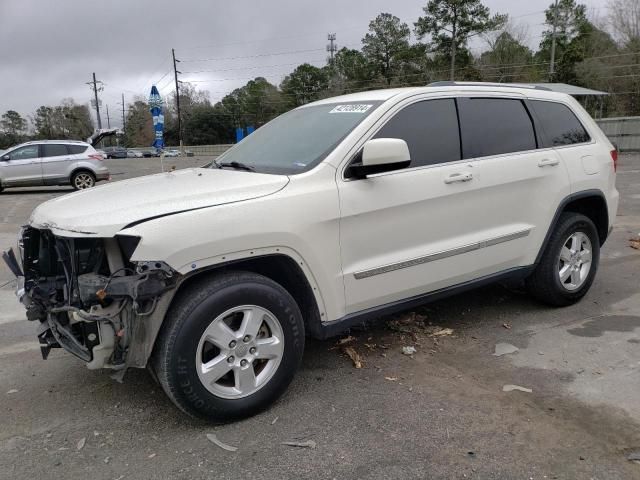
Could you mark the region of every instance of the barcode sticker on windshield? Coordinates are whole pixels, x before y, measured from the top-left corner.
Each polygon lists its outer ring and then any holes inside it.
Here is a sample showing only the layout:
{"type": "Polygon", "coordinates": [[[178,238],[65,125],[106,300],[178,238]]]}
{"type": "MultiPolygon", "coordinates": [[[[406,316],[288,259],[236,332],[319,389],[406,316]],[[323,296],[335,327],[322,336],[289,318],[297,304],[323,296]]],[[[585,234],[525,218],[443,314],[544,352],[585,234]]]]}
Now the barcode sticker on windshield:
{"type": "Polygon", "coordinates": [[[364,113],[368,111],[373,105],[367,104],[348,104],[344,105],[338,105],[332,109],[329,113],[364,113]]]}

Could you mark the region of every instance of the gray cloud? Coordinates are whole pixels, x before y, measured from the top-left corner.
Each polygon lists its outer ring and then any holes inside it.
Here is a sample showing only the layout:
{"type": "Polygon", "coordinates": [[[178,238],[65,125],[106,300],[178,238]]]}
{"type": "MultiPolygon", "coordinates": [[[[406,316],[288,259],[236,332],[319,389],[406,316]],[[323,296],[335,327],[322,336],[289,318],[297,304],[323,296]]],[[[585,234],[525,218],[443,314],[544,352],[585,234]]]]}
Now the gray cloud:
{"type": "MultiPolygon", "coordinates": [[[[175,48],[184,80],[193,80],[198,88],[209,91],[213,101],[259,74],[277,83],[296,65],[305,61],[319,65],[325,61],[326,33],[337,32],[339,46],[358,48],[370,20],[382,11],[393,13],[411,25],[421,13],[427,0],[326,0],[322,2],[307,0],[237,0],[233,2],[185,0],[178,2],[142,0],[1,0],[0,5],[0,45],[2,64],[0,80],[0,113],[13,108],[27,116],[40,105],[55,104],[68,96],[80,103],[87,103],[92,96],[87,83],[93,71],[106,84],[100,98],[111,111],[114,125],[121,124],[117,113],[121,92],[130,101],[134,95],[146,96],[155,81],[164,95],[173,89],[170,56],[170,48],[175,48]],[[304,50],[296,54],[266,56],[265,54],[304,50]],[[200,62],[191,62],[198,59],[220,59],[200,62]]],[[[552,0],[484,0],[494,12],[509,13],[516,21],[529,25],[532,46],[538,43],[544,17],[542,12],[552,0]]],[[[584,3],[604,14],[606,0],[591,0],[584,3]]]]}

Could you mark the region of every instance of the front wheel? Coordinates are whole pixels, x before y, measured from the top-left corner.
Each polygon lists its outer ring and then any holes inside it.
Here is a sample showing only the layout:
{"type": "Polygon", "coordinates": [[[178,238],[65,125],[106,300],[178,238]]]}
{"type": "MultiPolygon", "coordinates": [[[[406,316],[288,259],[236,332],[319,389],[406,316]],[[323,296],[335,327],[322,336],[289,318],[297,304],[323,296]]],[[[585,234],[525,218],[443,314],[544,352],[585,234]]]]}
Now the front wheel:
{"type": "Polygon", "coordinates": [[[600,247],[599,237],[595,226],[589,218],[581,214],[570,212],[566,212],[561,215],[555,230],[552,234],[540,262],[526,282],[529,292],[538,300],[553,306],[568,306],[578,301],[586,294],[594,280],[599,261],[600,247]]]}
{"type": "Polygon", "coordinates": [[[95,186],[96,180],[95,176],[91,172],[87,171],[81,171],[74,173],[71,179],[71,183],[74,189],[79,190],[89,188],[95,186]]]}
{"type": "Polygon", "coordinates": [[[157,341],[152,360],[159,382],[172,401],[182,410],[191,415],[209,420],[225,421],[250,416],[264,409],[278,398],[287,388],[300,364],[304,348],[304,325],[300,311],[294,299],[282,286],[263,276],[246,272],[233,272],[205,278],[184,287],[186,291],[175,300],[168,313],[157,341]]]}

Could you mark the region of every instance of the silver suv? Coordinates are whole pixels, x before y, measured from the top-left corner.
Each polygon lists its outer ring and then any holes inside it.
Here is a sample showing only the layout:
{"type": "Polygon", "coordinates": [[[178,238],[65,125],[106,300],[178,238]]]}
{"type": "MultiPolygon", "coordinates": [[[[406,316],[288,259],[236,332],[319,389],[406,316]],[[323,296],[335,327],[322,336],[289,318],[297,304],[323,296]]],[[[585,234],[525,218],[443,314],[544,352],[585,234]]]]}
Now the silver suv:
{"type": "Polygon", "coordinates": [[[24,143],[11,148],[4,152],[0,158],[0,191],[8,187],[42,186],[47,185],[71,185],[77,190],[93,187],[97,181],[110,179],[109,171],[102,161],[102,156],[88,143],[77,141],[61,141],[45,140],[24,143]]]}

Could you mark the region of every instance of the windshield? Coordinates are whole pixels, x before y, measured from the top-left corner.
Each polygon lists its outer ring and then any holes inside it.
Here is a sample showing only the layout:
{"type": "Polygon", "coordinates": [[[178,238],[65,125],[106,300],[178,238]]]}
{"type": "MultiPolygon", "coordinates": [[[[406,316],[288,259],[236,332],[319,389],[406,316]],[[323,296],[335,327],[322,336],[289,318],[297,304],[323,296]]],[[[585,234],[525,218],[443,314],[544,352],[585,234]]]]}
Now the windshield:
{"type": "Polygon", "coordinates": [[[319,163],[361,122],[382,102],[367,101],[358,103],[336,103],[313,106],[293,110],[280,116],[257,130],[218,158],[211,168],[236,162],[245,165],[258,172],[291,175],[309,170],[319,163]]]}

